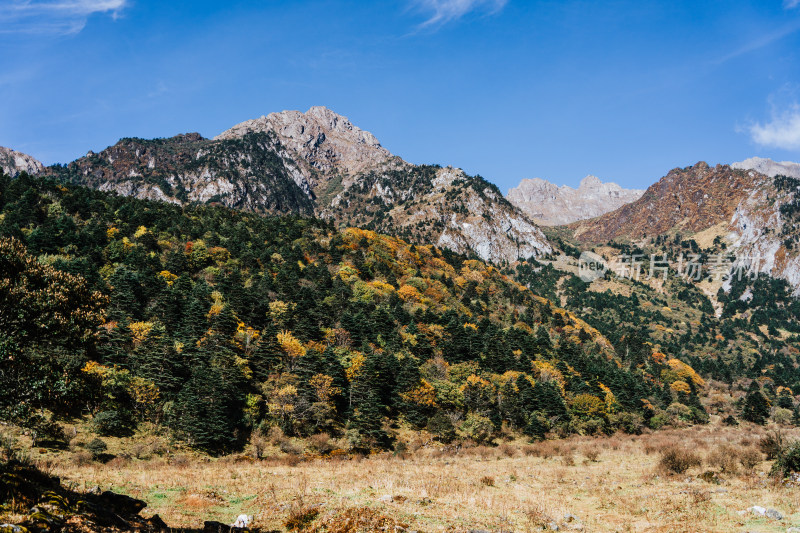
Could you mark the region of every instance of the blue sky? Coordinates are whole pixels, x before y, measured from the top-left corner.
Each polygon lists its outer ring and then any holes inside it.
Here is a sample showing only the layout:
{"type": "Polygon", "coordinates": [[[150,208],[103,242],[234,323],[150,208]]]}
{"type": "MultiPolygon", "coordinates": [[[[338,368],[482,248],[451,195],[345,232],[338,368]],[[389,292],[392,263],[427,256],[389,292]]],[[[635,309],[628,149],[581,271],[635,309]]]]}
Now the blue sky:
{"type": "Polygon", "coordinates": [[[737,161],[753,155],[800,161],[800,0],[699,2],[460,0],[399,0],[392,2],[302,1],[0,0],[0,144],[29,153],[47,163],[71,161],[91,150],[98,151],[125,136],[162,137],[195,130],[210,137],[241,121],[281,110],[326,105],[376,135],[387,148],[411,162],[451,164],[494,181],[505,191],[527,176],[575,185],[589,172],[629,187],[646,187],[670,169],[703,160],[713,163],[737,161]]]}

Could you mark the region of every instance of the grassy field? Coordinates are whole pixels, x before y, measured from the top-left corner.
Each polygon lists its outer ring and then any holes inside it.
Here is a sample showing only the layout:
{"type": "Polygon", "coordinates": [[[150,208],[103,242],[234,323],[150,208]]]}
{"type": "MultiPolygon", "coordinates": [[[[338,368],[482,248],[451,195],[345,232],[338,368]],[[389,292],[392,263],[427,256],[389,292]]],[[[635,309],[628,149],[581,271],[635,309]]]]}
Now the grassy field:
{"type": "MultiPolygon", "coordinates": [[[[323,458],[281,453],[275,443],[266,443],[260,461],[246,455],[212,459],[150,443],[152,453],[140,452],[141,459],[121,456],[105,464],[86,460],[80,451],[38,456],[41,465],[78,490],[99,486],[148,501],[144,515],[157,513],[172,527],[199,527],[205,519],[230,523],[240,513],[253,514],[256,528],[284,531],[293,523],[305,531],[357,531],[340,525],[361,520],[363,532],[396,525],[419,531],[537,531],[556,523],[562,530],[676,532],[786,531],[790,526],[800,526],[800,489],[789,487],[768,475],[771,464],[760,451],[759,442],[771,430],[752,426],[735,428],[713,425],[667,430],[639,436],[621,435],[600,438],[578,437],[532,444],[512,442],[493,447],[467,446],[446,448],[424,441],[424,434],[409,443],[409,453],[323,458]],[[740,512],[755,505],[779,511],[781,520],[740,512]],[[690,468],[678,475],[662,464],[665,455],[672,462],[683,460],[690,468]]],[[[784,429],[784,438],[799,436],[784,429]]]]}

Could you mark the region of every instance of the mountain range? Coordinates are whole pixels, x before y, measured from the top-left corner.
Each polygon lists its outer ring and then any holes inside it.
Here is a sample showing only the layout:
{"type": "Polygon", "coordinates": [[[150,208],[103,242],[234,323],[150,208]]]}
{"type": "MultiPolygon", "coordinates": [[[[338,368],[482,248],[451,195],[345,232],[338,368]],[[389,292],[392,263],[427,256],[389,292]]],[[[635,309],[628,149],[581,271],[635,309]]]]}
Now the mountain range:
{"type": "Polygon", "coordinates": [[[511,203],[530,216],[538,224],[546,226],[554,226],[567,224],[581,220],[593,218],[614,210],[641,197],[644,191],[635,189],[625,189],[613,182],[605,183],[595,176],[589,175],[584,178],[577,189],[565,185],[559,186],[541,178],[523,179],[518,186],[510,190],[507,197],[511,203]]]}
{"type": "Polygon", "coordinates": [[[504,197],[496,186],[479,176],[470,176],[459,168],[411,164],[385,149],[374,135],[354,125],[345,117],[323,107],[311,107],[307,112],[285,111],[242,122],[208,140],[196,132],[157,139],[125,138],[98,153],[92,152],[68,164],[45,167],[30,156],[5,148],[0,149],[0,165],[12,177],[23,171],[123,195],[184,205],[215,204],[262,214],[289,214],[320,217],[341,227],[354,226],[396,235],[418,244],[430,243],[497,263],[544,256],[558,250],[562,242],[547,238],[539,226],[559,226],[556,232],[583,249],[612,241],[641,243],[660,236],[696,237],[701,242],[720,238],[738,258],[759,256],[759,271],[786,280],[797,290],[800,286],[800,260],[795,252],[794,209],[796,191],[791,182],[777,182],[775,176],[800,177],[800,164],[758,158],[712,167],[702,162],[688,168],[675,168],[645,191],[624,188],[588,175],[577,189],[553,184],[543,179],[524,179],[504,197]]]}

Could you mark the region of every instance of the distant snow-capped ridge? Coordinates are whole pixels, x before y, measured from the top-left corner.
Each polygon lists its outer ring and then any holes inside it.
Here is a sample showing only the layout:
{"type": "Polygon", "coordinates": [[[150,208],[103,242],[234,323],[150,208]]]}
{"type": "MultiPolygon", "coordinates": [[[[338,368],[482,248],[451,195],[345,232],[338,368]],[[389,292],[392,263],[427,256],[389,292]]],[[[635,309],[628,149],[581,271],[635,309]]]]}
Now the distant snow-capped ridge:
{"type": "Polygon", "coordinates": [[[510,190],[507,199],[539,224],[549,226],[562,225],[599,216],[616,209],[641,197],[645,190],[633,189],[626,189],[613,182],[602,182],[597,176],[589,175],[584,178],[577,189],[565,185],[559,186],[541,178],[523,179],[517,187],[510,190]]]}

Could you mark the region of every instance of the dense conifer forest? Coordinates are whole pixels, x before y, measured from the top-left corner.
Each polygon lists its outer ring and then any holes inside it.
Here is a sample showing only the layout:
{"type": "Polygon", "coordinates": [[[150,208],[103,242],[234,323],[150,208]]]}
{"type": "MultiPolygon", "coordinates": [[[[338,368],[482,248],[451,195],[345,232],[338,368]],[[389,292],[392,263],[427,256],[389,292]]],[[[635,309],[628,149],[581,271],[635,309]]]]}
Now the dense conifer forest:
{"type": "MultiPolygon", "coordinates": [[[[3,418],[32,428],[44,437],[57,419],[89,415],[99,435],[126,435],[144,421],[163,426],[197,448],[218,454],[240,448],[252,434],[278,425],[286,434],[304,436],[319,432],[345,436],[353,449],[391,448],[395,432],[401,425],[427,429],[444,442],[459,435],[483,442],[502,429],[542,438],[547,431],[597,433],[661,426],[677,403],[685,420],[701,422],[708,418],[698,396],[705,382],[689,365],[640,339],[636,357],[619,357],[626,352],[585,321],[537,295],[490,265],[429,246],[410,245],[399,239],[359,229],[338,230],[319,220],[288,217],[265,217],[212,206],[188,207],[138,200],[25,175],[0,180],[0,261],[2,265],[0,347],[4,364],[0,397],[3,418]]],[[[525,281],[538,285],[532,270],[525,281]]]]}

